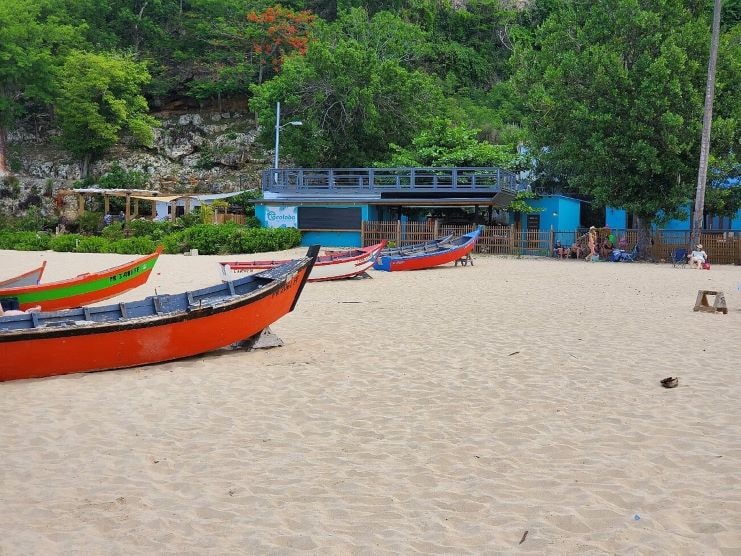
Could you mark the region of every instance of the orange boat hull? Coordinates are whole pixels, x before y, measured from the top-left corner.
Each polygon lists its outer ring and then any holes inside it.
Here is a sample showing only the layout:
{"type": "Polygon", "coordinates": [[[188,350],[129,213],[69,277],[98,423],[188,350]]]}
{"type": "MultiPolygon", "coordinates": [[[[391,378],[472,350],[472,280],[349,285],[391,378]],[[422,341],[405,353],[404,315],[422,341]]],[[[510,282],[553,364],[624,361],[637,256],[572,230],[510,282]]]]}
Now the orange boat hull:
{"type": "Polygon", "coordinates": [[[218,349],[253,336],[290,311],[303,283],[307,269],[305,266],[283,285],[257,298],[251,298],[236,306],[197,309],[185,316],[173,316],[170,322],[164,319],[131,323],[112,323],[104,328],[83,329],[73,336],[63,328],[51,330],[43,337],[35,337],[31,342],[21,334],[16,338],[0,338],[0,381],[23,379],[138,366],[193,356],[218,349]]]}

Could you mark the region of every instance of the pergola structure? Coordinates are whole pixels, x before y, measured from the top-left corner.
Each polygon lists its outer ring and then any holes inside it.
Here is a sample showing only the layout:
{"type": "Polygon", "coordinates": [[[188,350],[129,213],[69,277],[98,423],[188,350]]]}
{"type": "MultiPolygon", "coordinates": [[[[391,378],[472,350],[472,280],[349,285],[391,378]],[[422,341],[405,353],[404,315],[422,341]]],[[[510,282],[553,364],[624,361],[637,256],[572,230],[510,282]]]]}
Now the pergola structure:
{"type": "Polygon", "coordinates": [[[138,189],[118,189],[94,188],[67,189],[59,191],[60,195],[75,195],[78,199],[78,210],[81,215],[85,210],[85,198],[93,196],[103,196],[104,214],[108,214],[110,209],[110,197],[125,197],[124,226],[128,227],[130,220],[139,216],[139,205],[140,201],[150,202],[152,206],[152,218],[157,217],[157,203],[166,203],[170,205],[169,217],[172,221],[176,221],[177,213],[176,208],[179,201],[183,200],[184,211],[187,215],[190,211],[192,202],[201,203],[204,197],[222,198],[236,195],[242,192],[236,192],[225,194],[209,195],[187,194],[163,194],[159,191],[138,189]]]}
{"type": "Polygon", "coordinates": [[[95,196],[99,195],[103,197],[104,209],[104,214],[108,214],[110,209],[110,197],[125,197],[125,223],[127,226],[132,217],[137,217],[139,213],[139,200],[147,200],[152,202],[153,215],[155,212],[155,204],[157,200],[161,200],[159,191],[138,189],[117,189],[95,188],[81,188],[79,189],[69,189],[58,192],[63,195],[75,195],[78,200],[78,210],[81,215],[85,210],[85,201],[87,197],[95,196]],[[133,200],[133,213],[132,210],[132,198],[133,200]]]}

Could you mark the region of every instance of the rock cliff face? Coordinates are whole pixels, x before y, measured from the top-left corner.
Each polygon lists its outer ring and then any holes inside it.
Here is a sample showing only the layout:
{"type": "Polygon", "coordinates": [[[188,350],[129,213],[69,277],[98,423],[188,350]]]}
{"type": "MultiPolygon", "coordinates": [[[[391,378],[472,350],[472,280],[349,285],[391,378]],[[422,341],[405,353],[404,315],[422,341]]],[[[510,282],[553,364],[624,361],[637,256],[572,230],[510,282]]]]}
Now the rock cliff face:
{"type": "MultiPolygon", "coordinates": [[[[261,171],[271,166],[271,154],[256,144],[257,131],[253,118],[241,113],[188,112],[153,114],[159,121],[151,148],[135,147],[124,140],[101,159],[91,165],[91,176],[102,176],[116,164],[127,171],[138,170],[148,176],[148,187],[162,192],[183,193],[227,192],[243,189],[259,188],[261,171]]],[[[56,132],[48,122],[38,119],[8,133],[10,167],[14,175],[0,182],[0,212],[7,214],[18,214],[30,206],[41,206],[44,213],[52,211],[54,192],[69,187],[82,178],[80,164],[68,153],[55,145],[56,132]]]]}

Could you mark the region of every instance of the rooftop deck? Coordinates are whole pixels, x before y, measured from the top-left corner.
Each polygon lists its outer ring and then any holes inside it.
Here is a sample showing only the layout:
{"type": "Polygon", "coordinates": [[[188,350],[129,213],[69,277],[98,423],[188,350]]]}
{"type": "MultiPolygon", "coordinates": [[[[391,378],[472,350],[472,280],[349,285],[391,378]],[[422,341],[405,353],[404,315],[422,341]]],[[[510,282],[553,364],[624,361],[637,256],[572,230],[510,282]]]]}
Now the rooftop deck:
{"type": "Polygon", "coordinates": [[[501,192],[513,195],[519,191],[529,189],[529,184],[518,179],[517,174],[498,168],[474,167],[424,168],[331,168],[327,169],[285,168],[265,170],[262,174],[262,188],[267,197],[304,195],[314,197],[362,197],[368,199],[383,199],[491,197],[501,192]]]}

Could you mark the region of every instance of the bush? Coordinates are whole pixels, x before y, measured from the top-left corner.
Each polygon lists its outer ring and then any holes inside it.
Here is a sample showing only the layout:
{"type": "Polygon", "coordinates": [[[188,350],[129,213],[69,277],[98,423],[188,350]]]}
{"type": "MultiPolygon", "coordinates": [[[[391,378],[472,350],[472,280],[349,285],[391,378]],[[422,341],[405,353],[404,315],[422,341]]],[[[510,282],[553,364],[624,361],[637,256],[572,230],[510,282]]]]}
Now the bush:
{"type": "Polygon", "coordinates": [[[246,216],[244,226],[248,228],[258,228],[262,227],[262,224],[258,218],[254,216],[246,216]]]}
{"type": "Polygon", "coordinates": [[[114,164],[106,174],[99,178],[97,185],[102,188],[113,189],[143,189],[147,187],[149,177],[141,171],[134,170],[126,171],[118,164],[114,164]]]}
{"type": "Polygon", "coordinates": [[[143,255],[152,253],[157,248],[157,243],[150,238],[134,237],[113,242],[108,245],[109,252],[112,252],[122,254],[138,254],[143,255]]]}
{"type": "Polygon", "coordinates": [[[77,234],[62,234],[51,238],[50,243],[50,249],[59,252],[75,252],[78,243],[84,236],[77,234]]]}
{"type": "Polygon", "coordinates": [[[124,238],[123,224],[118,222],[109,225],[105,227],[102,231],[102,237],[103,237],[110,241],[116,241],[124,238]]]}
{"type": "Polygon", "coordinates": [[[104,253],[109,252],[110,241],[104,237],[96,236],[83,236],[78,241],[74,250],[81,253],[104,253]]]}
{"type": "Polygon", "coordinates": [[[124,238],[122,226],[118,223],[107,226],[103,231],[102,236],[95,236],[76,234],[64,234],[51,237],[45,233],[14,231],[0,231],[0,249],[39,250],[51,249],[60,252],[77,252],[135,254],[148,254],[154,251],[159,244],[163,245],[165,252],[172,254],[182,253],[191,249],[198,249],[201,254],[252,253],[283,250],[295,247],[300,243],[301,235],[297,229],[289,228],[272,229],[262,228],[249,228],[232,223],[218,225],[210,224],[201,224],[182,230],[174,230],[172,223],[153,223],[142,220],[136,233],[144,234],[147,229],[152,234],[124,238]]]}
{"type": "Polygon", "coordinates": [[[99,212],[94,212],[86,211],[78,217],[78,222],[80,233],[94,234],[99,233],[103,228],[104,223],[103,220],[103,214],[99,212]]]}
{"type": "Polygon", "coordinates": [[[300,243],[301,235],[297,229],[291,228],[268,229],[266,228],[241,228],[232,235],[228,244],[228,252],[235,253],[255,253],[269,251],[278,251],[296,247],[300,243]]]}
{"type": "Polygon", "coordinates": [[[182,231],[169,234],[162,237],[160,241],[164,248],[165,253],[172,254],[179,254],[185,252],[185,242],[183,237],[184,233],[182,231]]]}
{"type": "Polygon", "coordinates": [[[5,232],[0,232],[0,249],[7,249],[29,251],[39,251],[49,249],[50,237],[48,234],[42,232],[20,231],[14,232],[9,231],[5,232]]]}

